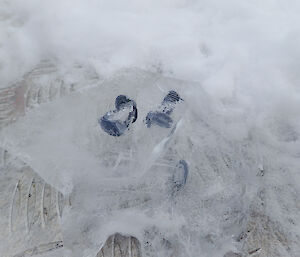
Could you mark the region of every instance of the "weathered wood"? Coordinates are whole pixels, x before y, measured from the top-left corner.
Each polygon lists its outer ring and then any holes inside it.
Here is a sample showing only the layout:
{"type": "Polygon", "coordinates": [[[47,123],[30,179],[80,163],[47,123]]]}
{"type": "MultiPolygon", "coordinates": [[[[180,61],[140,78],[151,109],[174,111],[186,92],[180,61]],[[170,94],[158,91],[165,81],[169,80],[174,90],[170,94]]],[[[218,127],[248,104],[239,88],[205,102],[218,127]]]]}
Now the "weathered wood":
{"type": "Polygon", "coordinates": [[[110,236],[106,241],[104,245],[99,252],[98,251],[97,257],[142,257],[141,250],[141,245],[138,239],[134,237],[122,235],[118,233],[115,234],[110,236]]]}

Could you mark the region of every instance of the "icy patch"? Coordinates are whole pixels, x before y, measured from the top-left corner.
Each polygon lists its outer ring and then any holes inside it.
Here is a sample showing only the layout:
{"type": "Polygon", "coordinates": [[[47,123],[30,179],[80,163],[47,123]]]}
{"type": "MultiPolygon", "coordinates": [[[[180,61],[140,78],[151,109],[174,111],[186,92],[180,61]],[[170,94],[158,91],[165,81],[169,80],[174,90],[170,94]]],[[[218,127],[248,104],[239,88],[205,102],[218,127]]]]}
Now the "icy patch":
{"type": "MultiPolygon", "coordinates": [[[[108,237],[116,232],[136,237],[141,243],[142,253],[161,254],[168,252],[169,247],[176,249],[178,256],[194,256],[200,252],[204,256],[219,256],[230,251],[236,251],[238,244],[236,240],[251,219],[252,205],[263,182],[271,168],[269,162],[271,152],[263,150],[258,140],[259,134],[245,128],[245,132],[234,136],[222,129],[226,123],[233,126],[236,120],[229,122],[228,117],[222,117],[205,92],[201,90],[198,84],[166,78],[156,74],[134,70],[128,70],[115,75],[113,79],[104,81],[88,89],[45,104],[28,112],[26,116],[1,131],[1,145],[25,161],[49,183],[71,197],[71,205],[64,210],[61,226],[65,248],[75,256],[96,256],[108,237]],[[109,109],[113,109],[114,98],[120,94],[124,94],[135,100],[139,111],[139,117],[127,133],[117,138],[110,136],[102,131],[97,119],[109,109]],[[175,89],[185,101],[176,107],[173,114],[179,122],[171,129],[157,127],[147,128],[143,118],[160,104],[167,91],[175,89]],[[189,173],[185,186],[172,197],[172,180],[179,160],[185,160],[189,166],[189,173]],[[264,169],[263,176],[260,168],[262,164],[264,169]],[[198,86],[197,94],[192,90],[198,86]]],[[[255,207],[258,211],[267,212],[261,207],[255,207]]]]}

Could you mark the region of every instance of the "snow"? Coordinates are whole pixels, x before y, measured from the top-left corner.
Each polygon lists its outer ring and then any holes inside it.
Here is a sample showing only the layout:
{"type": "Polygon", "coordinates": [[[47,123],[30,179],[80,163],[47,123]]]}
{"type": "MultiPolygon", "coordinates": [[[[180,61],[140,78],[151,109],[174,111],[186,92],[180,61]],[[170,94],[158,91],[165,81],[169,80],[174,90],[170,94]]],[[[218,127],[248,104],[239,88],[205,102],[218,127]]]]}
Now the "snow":
{"type": "MultiPolygon", "coordinates": [[[[154,245],[143,248],[145,253],[155,252],[157,256],[165,256],[167,250],[159,243],[162,237],[178,248],[180,256],[223,256],[230,251],[248,253],[259,247],[261,256],[295,256],[299,255],[300,221],[299,133],[300,129],[299,109],[300,101],[298,66],[300,58],[299,46],[299,2],[294,0],[238,1],[205,1],[181,0],[127,1],[75,0],[31,1],[11,0],[0,3],[0,67],[1,89],[14,84],[44,59],[53,61],[65,82],[83,80],[81,74],[68,73],[68,67],[78,63],[102,78],[87,82],[89,86],[74,93],[27,110],[26,115],[0,131],[0,145],[32,167],[45,181],[72,199],[72,206],[66,206],[61,224],[65,256],[95,256],[108,237],[116,232],[134,236],[143,244],[151,237],[154,245]],[[117,138],[104,134],[97,120],[108,111],[113,110],[115,97],[120,94],[125,94],[137,103],[139,118],[124,136],[117,138]],[[176,90],[185,101],[174,112],[177,126],[173,133],[158,127],[146,128],[144,120],[148,112],[157,109],[168,90],[176,90]],[[169,184],[173,169],[181,158],[189,164],[189,175],[184,189],[172,200],[169,184]],[[245,238],[237,240],[244,233],[248,234],[245,238]]],[[[47,78],[38,82],[48,84],[47,78]]]]}

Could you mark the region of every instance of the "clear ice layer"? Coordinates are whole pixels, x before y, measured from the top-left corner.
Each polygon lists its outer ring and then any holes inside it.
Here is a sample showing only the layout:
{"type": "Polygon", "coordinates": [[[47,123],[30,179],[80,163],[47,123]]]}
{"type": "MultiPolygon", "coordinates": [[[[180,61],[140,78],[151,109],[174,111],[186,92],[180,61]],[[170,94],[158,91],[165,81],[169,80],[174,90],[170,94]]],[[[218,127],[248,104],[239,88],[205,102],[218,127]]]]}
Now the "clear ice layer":
{"type": "MultiPolygon", "coordinates": [[[[34,228],[38,254],[51,254],[58,257],[62,256],[100,256],[111,250],[116,254],[118,242],[132,246],[126,252],[158,257],[173,256],[183,257],[208,256],[242,256],[246,254],[260,254],[264,256],[295,256],[299,248],[297,241],[299,231],[297,226],[299,209],[297,201],[299,185],[292,180],[300,179],[296,172],[299,162],[298,157],[278,151],[279,146],[261,131],[244,126],[246,117],[240,116],[235,120],[225,115],[201,88],[199,84],[165,77],[159,74],[132,69],[117,73],[110,79],[98,80],[87,88],[27,110],[25,115],[2,129],[0,133],[1,145],[6,152],[1,153],[2,169],[8,177],[10,165],[15,165],[7,156],[7,152],[32,169],[36,173],[26,176],[24,190],[20,190],[18,175],[10,184],[9,179],[4,182],[8,187],[1,186],[6,199],[1,200],[3,217],[11,217],[1,227],[21,231],[34,228]],[[111,137],[99,127],[98,118],[109,110],[113,110],[115,98],[123,93],[135,101],[139,112],[138,118],[121,137],[111,137]],[[169,90],[176,90],[184,101],[177,103],[172,113],[172,125],[169,129],[158,126],[147,127],[144,121],[150,110],[155,110],[169,90]],[[47,232],[43,242],[38,240],[43,225],[47,232]],[[39,199],[36,209],[32,208],[33,202],[27,193],[39,199]],[[18,214],[18,209],[24,203],[28,212],[18,214]],[[36,227],[31,225],[35,218],[40,223],[36,227]],[[38,180],[40,189],[33,189],[38,180]],[[266,242],[257,238],[269,238],[266,242]],[[46,222],[53,222],[48,228],[46,222]]],[[[34,246],[27,247],[23,240],[11,237],[6,245],[23,244],[15,254],[32,254],[34,246]]],[[[14,174],[21,174],[15,167],[14,174]]],[[[294,148],[288,148],[291,154],[294,148]]]]}

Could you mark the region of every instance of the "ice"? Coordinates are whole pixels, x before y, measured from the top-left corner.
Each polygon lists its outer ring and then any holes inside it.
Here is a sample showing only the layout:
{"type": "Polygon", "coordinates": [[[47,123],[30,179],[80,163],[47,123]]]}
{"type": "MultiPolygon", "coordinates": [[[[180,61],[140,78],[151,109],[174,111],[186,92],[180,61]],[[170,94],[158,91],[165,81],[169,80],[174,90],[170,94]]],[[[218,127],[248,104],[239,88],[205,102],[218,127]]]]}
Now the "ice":
{"type": "MultiPolygon", "coordinates": [[[[278,180],[281,172],[295,171],[296,159],[283,169],[280,159],[275,161],[278,156],[275,146],[261,140],[260,132],[252,130],[235,137],[223,129],[226,125],[233,126],[236,121],[231,121],[218,110],[208,95],[202,89],[196,94],[191,93],[195,86],[201,87],[193,82],[176,80],[140,70],[125,70],[108,79],[98,83],[86,90],[50,102],[31,110],[16,122],[1,130],[1,145],[10,152],[27,163],[44,179],[64,194],[70,196],[72,204],[66,207],[62,216],[61,227],[66,252],[74,256],[95,256],[108,237],[115,232],[136,237],[140,241],[143,254],[162,256],[171,249],[177,249],[177,256],[194,256],[201,252],[202,256],[217,256],[231,250],[236,251],[246,250],[238,247],[237,239],[246,229],[256,213],[267,215],[273,219],[279,219],[278,202],[274,198],[277,194],[271,185],[282,188],[289,180],[278,180]],[[117,138],[104,133],[98,123],[98,118],[109,109],[113,109],[115,97],[121,93],[135,99],[139,114],[139,118],[125,134],[117,138]],[[179,119],[171,129],[155,126],[148,129],[143,119],[151,109],[155,109],[170,89],[176,90],[184,100],[184,105],[177,105],[173,112],[175,116],[178,108],[179,119]],[[189,165],[189,173],[185,186],[172,196],[172,186],[180,160],[184,160],[189,165]],[[151,245],[143,244],[151,240],[151,245]],[[271,210],[276,208],[275,215],[271,210]],[[136,92],[137,85],[140,90],[136,92]]],[[[279,225],[281,235],[291,242],[298,232],[288,233],[283,225],[279,225]]],[[[293,190],[298,190],[296,184],[293,190]]]]}
{"type": "MultiPolygon", "coordinates": [[[[143,256],[215,257],[224,256],[285,256],[298,257],[300,236],[299,135],[300,128],[299,59],[299,2],[295,0],[254,1],[180,0],[127,1],[77,0],[30,1],[13,0],[0,2],[0,176],[0,229],[5,232],[1,235],[0,252],[9,257],[21,255],[62,256],[96,257],[102,247],[107,255],[129,242],[137,240],[143,256]],[[117,109],[114,103],[117,95],[125,95],[136,102],[139,118],[123,130],[121,136],[113,137],[102,130],[98,121],[108,112],[117,109]],[[183,100],[173,105],[164,106],[163,99],[173,89],[183,100]],[[188,167],[188,178],[183,181],[177,165],[183,159],[188,167]],[[173,195],[174,187],[178,180],[184,185],[173,195]],[[61,240],[64,246],[52,251],[53,245],[61,240]],[[35,209],[34,200],[29,195],[35,196],[38,204],[35,209]],[[152,123],[147,127],[147,114],[152,123]]],[[[125,121],[131,110],[126,109],[116,119],[125,121]]]]}

